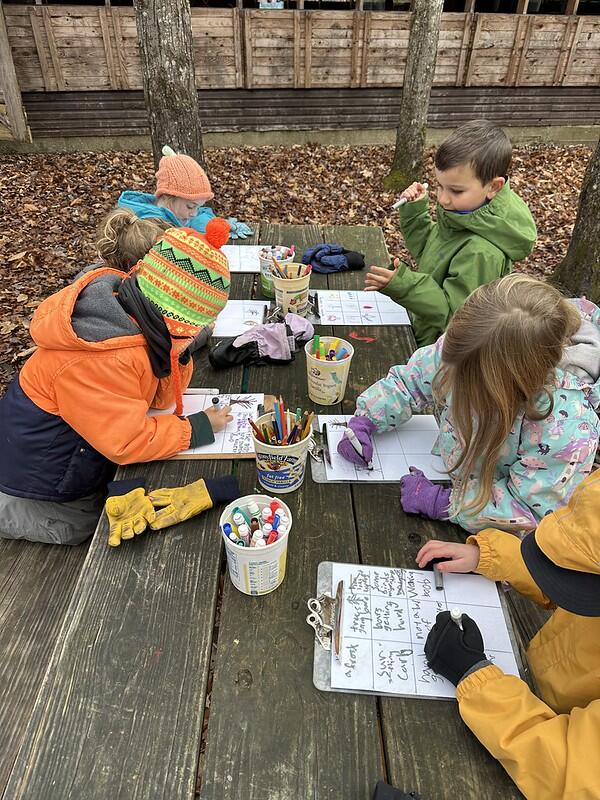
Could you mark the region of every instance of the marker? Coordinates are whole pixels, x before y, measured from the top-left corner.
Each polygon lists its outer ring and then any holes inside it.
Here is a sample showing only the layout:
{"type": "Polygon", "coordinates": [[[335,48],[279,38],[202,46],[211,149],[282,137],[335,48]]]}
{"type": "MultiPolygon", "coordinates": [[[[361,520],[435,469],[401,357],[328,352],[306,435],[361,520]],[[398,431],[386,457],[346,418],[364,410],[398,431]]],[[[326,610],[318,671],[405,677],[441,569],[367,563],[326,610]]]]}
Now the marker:
{"type": "MultiPolygon", "coordinates": [[[[392,205],[392,209],[395,210],[399,209],[399,208],[404,205],[409,201],[405,198],[402,198],[392,205]]],[[[423,183],[422,185],[425,190],[428,190],[429,186],[428,183],[423,183]]]]}
{"type": "Polygon", "coordinates": [[[220,408],[220,399],[218,396],[214,396],[211,400],[212,406],[215,410],[220,408]]]}
{"type": "Polygon", "coordinates": [[[251,535],[250,528],[245,524],[243,524],[238,527],[239,538],[243,541],[246,546],[249,546],[251,539],[251,535]]]}
{"type": "Polygon", "coordinates": [[[443,578],[443,574],[440,572],[437,564],[434,564],[433,567],[434,577],[434,581],[436,590],[444,590],[443,578]]]}
{"type": "Polygon", "coordinates": [[[255,546],[259,548],[261,547],[265,547],[266,546],[266,542],[261,538],[256,541],[255,546]]]}
{"type": "Polygon", "coordinates": [[[269,507],[266,507],[262,509],[261,516],[264,524],[270,524],[272,520],[273,516],[273,513],[269,507]]]}
{"type": "Polygon", "coordinates": [[[279,514],[275,514],[274,518],[272,523],[273,531],[277,531],[281,521],[279,514]]]}
{"type": "Polygon", "coordinates": [[[451,609],[450,616],[451,620],[458,626],[461,631],[465,631],[462,624],[462,612],[460,608],[456,607],[451,609]]]}
{"type": "Polygon", "coordinates": [[[348,352],[346,348],[342,348],[337,355],[337,359],[338,361],[342,360],[346,357],[348,356],[348,352]]]}
{"type": "Polygon", "coordinates": [[[189,388],[185,390],[184,395],[219,395],[219,389],[215,388],[191,388],[187,387],[189,388]]]}
{"type": "Polygon", "coordinates": [[[321,357],[319,356],[320,342],[320,337],[319,335],[315,335],[313,339],[313,353],[317,358],[321,357]]]}
{"type": "Polygon", "coordinates": [[[279,535],[278,531],[274,530],[272,530],[268,537],[265,544],[269,545],[277,541],[279,535]]]}
{"type": "Polygon", "coordinates": [[[230,540],[234,542],[238,541],[238,536],[233,532],[231,524],[225,523],[223,526],[223,532],[230,540]]]}
{"type": "Polygon", "coordinates": [[[254,516],[251,521],[251,525],[250,529],[253,534],[257,532],[261,533],[260,532],[260,527],[258,519],[254,516]]]}
{"type": "Polygon", "coordinates": [[[250,517],[239,507],[237,507],[233,509],[233,521],[237,524],[238,524],[236,520],[236,514],[241,514],[243,518],[243,521],[245,521],[249,528],[251,522],[250,517]]]}
{"type": "Polygon", "coordinates": [[[372,462],[368,462],[364,456],[363,450],[362,446],[353,430],[349,427],[347,427],[344,433],[345,438],[349,440],[352,446],[367,466],[368,469],[372,470],[373,468],[372,462]]]}

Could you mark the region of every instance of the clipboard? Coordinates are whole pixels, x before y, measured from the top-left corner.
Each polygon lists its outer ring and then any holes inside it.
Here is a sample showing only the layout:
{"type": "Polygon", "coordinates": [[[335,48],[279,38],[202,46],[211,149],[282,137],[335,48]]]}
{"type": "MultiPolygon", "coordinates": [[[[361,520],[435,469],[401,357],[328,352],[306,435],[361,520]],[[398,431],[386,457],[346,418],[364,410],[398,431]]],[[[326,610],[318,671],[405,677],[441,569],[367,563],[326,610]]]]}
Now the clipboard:
{"type": "MultiPolygon", "coordinates": [[[[325,561],[318,564],[316,597],[310,599],[307,604],[309,611],[313,611],[312,601],[318,600],[322,605],[331,606],[331,612],[324,611],[323,615],[326,631],[319,633],[312,623],[307,620],[308,624],[315,629],[313,669],[313,684],[318,690],[323,691],[410,698],[419,700],[428,699],[454,699],[450,698],[409,694],[392,693],[333,687],[331,678],[333,638],[335,634],[335,602],[335,591],[337,587],[333,586],[333,562],[325,561]],[[332,614],[329,618],[333,623],[328,631],[328,612],[332,614]]],[[[500,606],[502,610],[519,675],[531,688],[535,689],[530,671],[523,657],[523,649],[516,637],[510,616],[504,590],[497,585],[499,589],[500,606]]],[[[343,612],[336,616],[343,626],[343,612]]]]}

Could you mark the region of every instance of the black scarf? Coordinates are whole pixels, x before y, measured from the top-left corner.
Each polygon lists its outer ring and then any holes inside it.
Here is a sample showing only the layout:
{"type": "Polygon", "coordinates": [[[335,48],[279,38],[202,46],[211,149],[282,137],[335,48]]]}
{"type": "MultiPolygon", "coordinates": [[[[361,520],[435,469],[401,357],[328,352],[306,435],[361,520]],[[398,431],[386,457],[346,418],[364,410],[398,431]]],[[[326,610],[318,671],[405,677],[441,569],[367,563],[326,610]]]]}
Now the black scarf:
{"type": "Polygon", "coordinates": [[[133,317],[141,329],[149,348],[149,356],[154,376],[160,379],[169,376],[171,372],[171,363],[170,358],[172,343],[171,336],[161,313],[157,306],[144,295],[138,285],[137,277],[133,275],[124,279],[120,284],[117,294],[118,301],[127,314],[133,317]]]}

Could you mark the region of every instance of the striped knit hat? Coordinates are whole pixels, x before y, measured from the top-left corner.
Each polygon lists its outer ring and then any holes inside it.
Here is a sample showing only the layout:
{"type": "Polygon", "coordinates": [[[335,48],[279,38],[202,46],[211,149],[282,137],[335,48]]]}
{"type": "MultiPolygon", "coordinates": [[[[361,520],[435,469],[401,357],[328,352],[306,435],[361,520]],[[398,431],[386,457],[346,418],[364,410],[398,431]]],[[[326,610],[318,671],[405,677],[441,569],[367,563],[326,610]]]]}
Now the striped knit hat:
{"type": "Polygon", "coordinates": [[[204,327],[214,321],[227,302],[230,284],[230,276],[227,258],[219,249],[228,239],[230,227],[226,220],[214,217],[207,225],[205,234],[200,234],[189,228],[170,228],[135,267],[138,283],[143,294],[157,306],[161,312],[171,336],[181,338],[192,338],[204,327]]]}
{"type": "MultiPolygon", "coordinates": [[[[230,272],[227,258],[219,249],[229,239],[230,225],[225,219],[213,218],[207,224],[205,234],[200,234],[190,228],[170,228],[134,268],[138,286],[143,295],[161,311],[171,338],[192,339],[200,330],[214,321],[228,300],[230,285],[230,272]]],[[[179,365],[179,350],[172,343],[170,358],[176,407],[174,413],[181,416],[183,407],[181,379],[179,365]]]]}

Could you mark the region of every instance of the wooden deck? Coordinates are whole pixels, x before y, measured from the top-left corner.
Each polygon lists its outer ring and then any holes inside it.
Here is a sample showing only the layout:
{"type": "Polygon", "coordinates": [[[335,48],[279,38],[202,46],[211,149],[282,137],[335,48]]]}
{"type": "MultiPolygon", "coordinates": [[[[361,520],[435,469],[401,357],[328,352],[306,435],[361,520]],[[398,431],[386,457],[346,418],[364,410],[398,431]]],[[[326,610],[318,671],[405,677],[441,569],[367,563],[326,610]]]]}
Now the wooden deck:
{"type": "MultiPolygon", "coordinates": [[[[463,726],[454,703],[318,692],[312,685],[313,635],[305,620],[307,599],[315,591],[317,566],[324,559],[410,567],[421,543],[433,536],[464,540],[464,532],[454,526],[403,515],[396,485],[316,485],[308,475],[303,488],[287,499],[294,517],[285,582],[273,594],[259,598],[246,597],[234,589],[225,573],[217,509],[165,532],[149,533],[114,550],[106,546],[107,528],[103,518],[92,542],[18,754],[4,790],[2,800],[194,800],[332,800],[370,797],[378,777],[427,797],[484,800],[521,797],[503,771],[463,726]]],[[[293,404],[307,406],[305,361],[301,353],[290,366],[227,370],[216,374],[203,363],[196,366],[194,385],[217,386],[222,390],[280,392],[293,404]]],[[[280,226],[261,223],[252,242],[295,244],[300,251],[314,242],[337,242],[366,253],[367,263],[388,263],[382,231],[375,227],[280,226]]],[[[415,345],[409,328],[374,328],[375,343],[353,342],[356,349],[343,411],[351,413],[356,395],[394,364],[407,360],[415,345]]],[[[185,484],[199,477],[237,472],[244,493],[252,492],[256,483],[254,462],[169,461],[127,468],[122,473],[146,476],[150,487],[185,484]]],[[[363,273],[314,276],[314,287],[361,288],[363,273]]],[[[526,603],[513,605],[518,629],[530,634],[539,621],[526,603]]],[[[232,298],[251,297],[255,276],[235,274],[232,298]]],[[[335,335],[348,336],[348,328],[334,328],[335,335]]]]}

